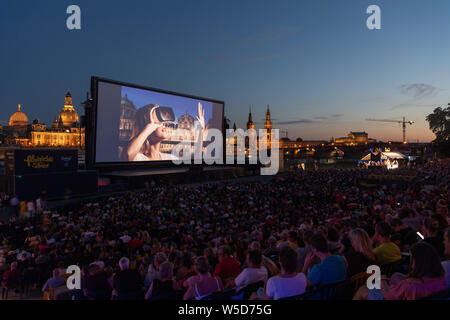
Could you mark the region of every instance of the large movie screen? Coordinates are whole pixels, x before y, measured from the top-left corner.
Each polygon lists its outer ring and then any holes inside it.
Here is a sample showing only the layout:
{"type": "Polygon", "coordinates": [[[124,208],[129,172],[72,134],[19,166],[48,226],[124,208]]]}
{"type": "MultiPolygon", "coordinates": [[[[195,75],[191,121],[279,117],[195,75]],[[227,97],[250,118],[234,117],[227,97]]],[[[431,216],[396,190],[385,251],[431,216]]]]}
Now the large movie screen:
{"type": "Polygon", "coordinates": [[[184,155],[172,151],[178,143],[193,149],[195,143],[200,143],[205,148],[207,130],[212,128],[222,130],[224,103],[218,101],[208,100],[150,89],[145,89],[108,81],[98,80],[97,87],[97,101],[95,163],[141,162],[168,161],[180,158],[184,155]]]}

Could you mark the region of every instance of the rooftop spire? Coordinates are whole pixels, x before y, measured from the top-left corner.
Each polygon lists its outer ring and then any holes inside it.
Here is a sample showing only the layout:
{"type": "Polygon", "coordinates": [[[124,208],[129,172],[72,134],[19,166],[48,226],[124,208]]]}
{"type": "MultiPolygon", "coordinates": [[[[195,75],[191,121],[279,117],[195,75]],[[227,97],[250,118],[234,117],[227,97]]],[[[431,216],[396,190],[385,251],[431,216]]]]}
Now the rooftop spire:
{"type": "Polygon", "coordinates": [[[266,121],[270,121],[270,114],[269,105],[267,105],[266,117],[266,121]]]}

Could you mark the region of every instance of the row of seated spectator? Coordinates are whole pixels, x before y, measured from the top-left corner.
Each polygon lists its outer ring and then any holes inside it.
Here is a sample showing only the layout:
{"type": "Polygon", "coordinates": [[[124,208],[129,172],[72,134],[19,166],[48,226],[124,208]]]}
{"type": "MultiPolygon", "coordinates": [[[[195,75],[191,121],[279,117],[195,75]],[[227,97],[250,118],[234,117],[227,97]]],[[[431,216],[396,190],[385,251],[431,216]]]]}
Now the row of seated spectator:
{"type": "MultiPolygon", "coordinates": [[[[174,274],[174,264],[161,252],[155,258],[154,267],[157,271],[153,275],[149,288],[145,290],[138,270],[130,268],[129,259],[124,257],[119,261],[120,271],[109,280],[107,272],[99,264],[94,263],[89,266],[87,274],[83,278],[83,290],[77,295],[77,299],[103,300],[108,299],[129,300],[143,299],[150,300],[199,300],[279,299],[311,300],[322,299],[400,299],[415,300],[448,290],[445,278],[446,272],[434,247],[426,242],[418,242],[412,246],[409,257],[402,264],[395,261],[395,268],[388,270],[390,277],[383,267],[381,288],[369,290],[365,282],[369,275],[362,266],[356,274],[351,276],[352,272],[349,266],[357,261],[359,266],[376,265],[377,257],[370,248],[362,243],[370,244],[368,236],[363,229],[356,229],[351,232],[353,246],[347,255],[331,254],[326,238],[320,234],[313,234],[309,240],[311,250],[305,261],[306,265],[316,256],[318,260],[307,273],[299,272],[297,251],[288,244],[284,244],[278,251],[278,263],[281,272],[271,277],[263,263],[264,257],[257,242],[250,243],[246,258],[246,266],[241,270],[238,261],[230,255],[228,246],[220,247],[219,261],[213,274],[207,257],[203,256],[196,257],[194,265],[195,274],[187,277],[182,281],[176,281],[174,274]],[[405,270],[407,274],[396,272],[395,270],[405,270]]],[[[57,276],[59,271],[55,269],[53,278],[46,282],[44,289],[61,285],[66,282],[57,276]]],[[[446,234],[446,248],[449,249],[450,228],[446,234]]],[[[390,261],[384,267],[393,266],[390,261]]]]}
{"type": "Polygon", "coordinates": [[[77,299],[159,299],[170,296],[179,299],[202,299],[236,297],[244,289],[247,299],[283,299],[306,294],[310,298],[322,299],[337,296],[362,299],[420,299],[443,290],[448,283],[449,256],[448,231],[449,221],[447,200],[450,196],[449,183],[450,162],[441,161],[384,174],[392,181],[405,175],[413,177],[408,183],[386,183],[373,190],[362,185],[372,170],[323,170],[272,177],[269,183],[265,181],[221,183],[190,186],[153,186],[147,190],[103,198],[77,206],[46,210],[30,218],[12,219],[8,225],[0,225],[0,268],[4,297],[15,291],[22,294],[34,289],[44,290],[46,298],[63,299],[72,295],[77,299]],[[367,292],[358,290],[363,284],[367,268],[372,265],[379,265],[384,276],[383,289],[367,292]],[[64,293],[66,268],[77,264],[82,270],[81,291],[64,293]],[[331,294],[350,283],[355,286],[345,294],[331,294]],[[418,272],[419,265],[424,271],[418,272]]]}

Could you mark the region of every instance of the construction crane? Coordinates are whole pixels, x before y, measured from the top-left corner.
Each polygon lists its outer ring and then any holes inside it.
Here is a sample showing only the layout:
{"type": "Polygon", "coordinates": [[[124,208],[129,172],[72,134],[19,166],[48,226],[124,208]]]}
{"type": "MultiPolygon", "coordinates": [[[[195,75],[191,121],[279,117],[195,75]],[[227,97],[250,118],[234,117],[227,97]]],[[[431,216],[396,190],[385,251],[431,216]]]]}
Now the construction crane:
{"type": "Polygon", "coordinates": [[[404,144],[406,144],[406,126],[407,124],[411,125],[415,122],[413,121],[409,121],[405,120],[405,117],[403,117],[403,120],[399,120],[383,119],[366,119],[366,121],[370,121],[385,122],[391,122],[398,123],[402,125],[403,141],[404,144]]]}

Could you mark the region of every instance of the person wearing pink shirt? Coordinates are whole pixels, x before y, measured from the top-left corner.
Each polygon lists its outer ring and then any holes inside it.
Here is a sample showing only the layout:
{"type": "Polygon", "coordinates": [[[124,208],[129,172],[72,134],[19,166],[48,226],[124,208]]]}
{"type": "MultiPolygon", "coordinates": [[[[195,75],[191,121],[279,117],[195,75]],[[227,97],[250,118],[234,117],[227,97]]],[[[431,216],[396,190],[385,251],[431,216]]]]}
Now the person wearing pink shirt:
{"type": "Polygon", "coordinates": [[[375,295],[371,294],[376,291],[377,295],[376,299],[397,300],[416,300],[439,292],[445,290],[446,285],[445,280],[445,273],[438,254],[435,248],[426,242],[419,242],[411,247],[410,254],[410,266],[408,275],[404,275],[396,272],[390,279],[388,284],[387,279],[382,279],[381,286],[381,290],[369,290],[364,285],[356,294],[353,300],[367,299],[371,300],[375,299],[375,295]]]}

